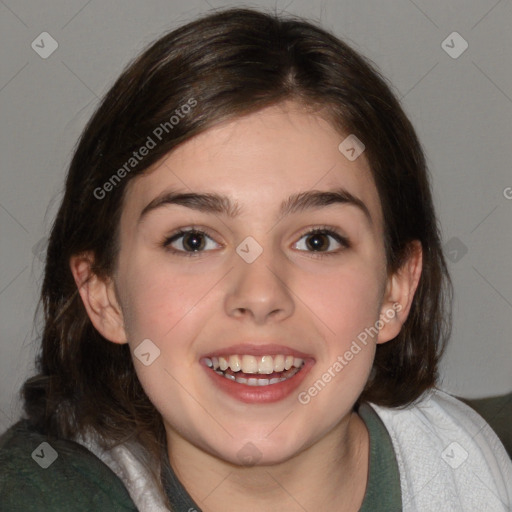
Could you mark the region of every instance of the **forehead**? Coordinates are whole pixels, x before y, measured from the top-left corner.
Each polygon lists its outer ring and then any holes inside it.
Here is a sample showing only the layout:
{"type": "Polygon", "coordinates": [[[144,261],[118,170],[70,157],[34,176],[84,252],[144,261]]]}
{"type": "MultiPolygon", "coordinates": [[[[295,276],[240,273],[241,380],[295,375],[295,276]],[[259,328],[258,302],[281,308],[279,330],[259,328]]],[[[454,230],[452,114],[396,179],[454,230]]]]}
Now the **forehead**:
{"type": "Polygon", "coordinates": [[[352,162],[340,151],[339,146],[349,134],[341,134],[319,114],[314,114],[297,104],[289,102],[269,107],[255,113],[221,123],[190,139],[179,146],[142,175],[133,178],[127,186],[123,215],[130,215],[132,222],[155,197],[169,189],[185,193],[200,192],[213,192],[230,197],[241,213],[261,213],[278,209],[284,200],[292,194],[312,190],[328,190],[342,188],[365,203],[373,218],[380,224],[380,202],[364,152],[352,162]]]}

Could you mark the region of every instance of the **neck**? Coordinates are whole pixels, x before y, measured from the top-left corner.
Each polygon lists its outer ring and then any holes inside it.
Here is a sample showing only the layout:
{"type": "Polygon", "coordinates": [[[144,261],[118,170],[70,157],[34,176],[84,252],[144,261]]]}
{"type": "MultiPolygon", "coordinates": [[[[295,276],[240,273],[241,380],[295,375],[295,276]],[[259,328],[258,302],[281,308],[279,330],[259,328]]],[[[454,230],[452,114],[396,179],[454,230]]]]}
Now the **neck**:
{"type": "Polygon", "coordinates": [[[320,440],[286,461],[269,466],[240,467],[210,455],[187,442],[174,432],[168,434],[169,459],[175,473],[195,502],[206,512],[222,512],[240,510],[247,512],[276,511],[304,512],[304,510],[353,512],[358,511],[364,498],[368,476],[369,438],[365,424],[356,413],[351,413],[320,440]]]}

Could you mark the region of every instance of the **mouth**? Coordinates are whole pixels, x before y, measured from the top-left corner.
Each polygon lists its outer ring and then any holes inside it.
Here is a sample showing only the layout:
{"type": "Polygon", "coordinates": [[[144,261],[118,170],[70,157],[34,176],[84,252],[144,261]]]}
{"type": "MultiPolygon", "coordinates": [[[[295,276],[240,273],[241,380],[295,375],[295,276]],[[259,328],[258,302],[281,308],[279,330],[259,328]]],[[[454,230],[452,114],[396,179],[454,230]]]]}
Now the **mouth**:
{"type": "Polygon", "coordinates": [[[232,347],[231,352],[223,352],[201,358],[200,362],[207,373],[217,387],[231,396],[246,403],[266,403],[281,400],[291,394],[303,380],[315,362],[312,357],[286,348],[275,347],[271,350],[270,346],[264,347],[252,347],[245,345],[237,348],[232,347]],[[266,349],[268,353],[261,353],[266,349]]]}
{"type": "Polygon", "coordinates": [[[236,355],[222,356],[202,359],[205,364],[219,375],[229,380],[248,386],[265,386],[274,385],[287,380],[291,378],[301,370],[305,363],[304,359],[285,354],[256,356],[250,355],[236,355]]]}

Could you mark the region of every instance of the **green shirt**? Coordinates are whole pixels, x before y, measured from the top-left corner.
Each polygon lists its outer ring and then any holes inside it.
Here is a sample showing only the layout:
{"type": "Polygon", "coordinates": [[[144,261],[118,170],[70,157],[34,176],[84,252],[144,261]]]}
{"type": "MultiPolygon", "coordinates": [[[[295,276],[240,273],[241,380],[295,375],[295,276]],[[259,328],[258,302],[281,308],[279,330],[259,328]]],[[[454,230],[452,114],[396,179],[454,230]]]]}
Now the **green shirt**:
{"type": "MultiPolygon", "coordinates": [[[[0,437],[0,508],[1,512],[66,511],[109,512],[137,510],[122,481],[99,459],[84,447],[74,442],[65,440],[48,440],[46,436],[30,428],[27,420],[21,420],[0,437]],[[40,466],[52,461],[53,450],[59,455],[46,469],[40,466]],[[46,441],[51,448],[46,445],[41,446],[46,441]]],[[[358,412],[367,426],[370,436],[369,476],[365,496],[360,512],[397,512],[401,510],[400,482],[398,468],[391,440],[384,425],[376,413],[370,406],[363,404],[358,412]]],[[[163,478],[164,486],[176,512],[187,512],[191,509],[201,510],[181,484],[169,464],[164,468],[163,478]]]]}
{"type": "MultiPolygon", "coordinates": [[[[364,500],[359,512],[397,512],[402,511],[399,472],[391,440],[384,425],[374,410],[366,404],[362,404],[358,412],[368,428],[370,440],[369,476],[364,500]]],[[[163,478],[166,491],[175,510],[179,512],[187,512],[192,509],[201,512],[201,508],[193,500],[175,476],[170,465],[167,465],[163,478]]]]}

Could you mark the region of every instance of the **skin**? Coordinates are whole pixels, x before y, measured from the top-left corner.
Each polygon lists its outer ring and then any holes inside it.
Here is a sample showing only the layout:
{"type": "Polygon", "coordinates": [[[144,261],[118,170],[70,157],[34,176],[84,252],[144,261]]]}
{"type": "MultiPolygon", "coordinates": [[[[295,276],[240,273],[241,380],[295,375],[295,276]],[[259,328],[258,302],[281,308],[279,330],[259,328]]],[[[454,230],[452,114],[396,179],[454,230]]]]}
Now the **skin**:
{"type": "MultiPolygon", "coordinates": [[[[309,113],[296,103],[287,102],[216,126],[186,142],[143,175],[132,179],[127,187],[120,228],[120,253],[115,276],[103,281],[91,273],[92,254],[72,257],[70,264],[91,322],[108,341],[130,344],[132,351],[147,337],[160,349],[160,356],[148,367],[134,357],[135,370],[148,396],[162,416],[167,434],[170,463],[190,494],[205,511],[275,511],[332,510],[334,499],[337,510],[356,511],[363,501],[368,473],[368,432],[361,418],[351,409],[368,380],[377,344],[394,339],[406,319],[421,272],[421,251],[419,243],[399,273],[387,275],[380,201],[364,153],[351,163],[337,148],[346,135],[340,134],[318,114],[309,113]],[[207,353],[248,339],[280,343],[312,355],[316,362],[299,389],[284,400],[271,404],[244,404],[215,389],[198,360],[207,353]],[[215,192],[228,195],[242,210],[237,217],[196,211],[181,205],[167,205],[150,212],[138,223],[141,210],[160,193],[173,187],[185,192],[215,192]],[[366,204],[372,219],[371,223],[355,205],[335,204],[291,214],[277,221],[278,206],[292,194],[313,189],[328,190],[341,186],[366,204]],[[355,337],[398,303],[402,306],[373,339],[305,406],[298,402],[297,393],[308,389],[347,351],[355,337]],[[192,226],[209,230],[206,250],[191,258],[162,248],[162,241],[179,229],[192,226]],[[346,248],[327,235],[321,237],[331,254],[323,257],[305,244],[312,236],[302,236],[305,229],[331,225],[351,242],[346,248]],[[261,255],[250,265],[237,254],[236,247],[249,235],[264,249],[261,255]],[[249,442],[255,446],[257,463],[244,467],[238,452],[249,442]]],[[[184,251],[183,237],[172,244],[175,249],[184,251]]]]}

